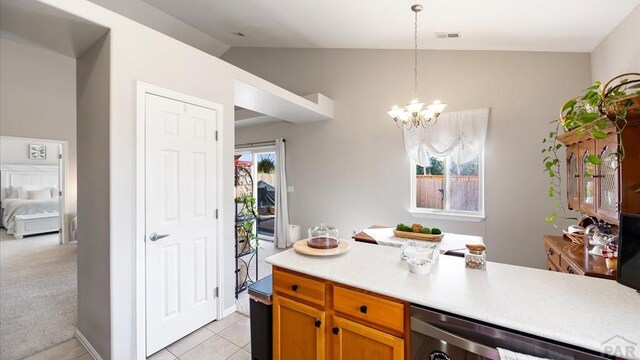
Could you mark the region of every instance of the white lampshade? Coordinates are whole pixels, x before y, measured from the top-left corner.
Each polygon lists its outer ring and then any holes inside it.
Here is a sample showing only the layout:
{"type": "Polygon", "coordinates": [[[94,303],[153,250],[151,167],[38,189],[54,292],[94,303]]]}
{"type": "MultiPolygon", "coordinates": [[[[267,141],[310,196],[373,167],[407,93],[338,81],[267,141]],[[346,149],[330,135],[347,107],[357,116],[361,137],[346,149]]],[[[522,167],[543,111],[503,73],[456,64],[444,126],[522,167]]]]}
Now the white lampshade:
{"type": "Polygon", "coordinates": [[[402,111],[402,112],[399,116],[400,120],[401,120],[406,123],[409,119],[410,119],[411,115],[410,113],[406,111],[402,111]]]}
{"type": "Polygon", "coordinates": [[[405,108],[406,110],[411,113],[419,113],[423,108],[425,104],[416,99],[413,99],[405,108]]]}
{"type": "Polygon", "coordinates": [[[446,108],[447,104],[443,103],[439,102],[441,101],[435,100],[433,104],[429,105],[428,108],[432,113],[436,114],[440,114],[446,108]]]}
{"type": "Polygon", "coordinates": [[[398,118],[403,111],[404,111],[403,109],[398,107],[399,106],[394,106],[387,112],[393,119],[398,118]]]}
{"type": "Polygon", "coordinates": [[[428,119],[434,117],[434,113],[427,107],[428,108],[420,112],[420,114],[423,118],[428,119]]]}

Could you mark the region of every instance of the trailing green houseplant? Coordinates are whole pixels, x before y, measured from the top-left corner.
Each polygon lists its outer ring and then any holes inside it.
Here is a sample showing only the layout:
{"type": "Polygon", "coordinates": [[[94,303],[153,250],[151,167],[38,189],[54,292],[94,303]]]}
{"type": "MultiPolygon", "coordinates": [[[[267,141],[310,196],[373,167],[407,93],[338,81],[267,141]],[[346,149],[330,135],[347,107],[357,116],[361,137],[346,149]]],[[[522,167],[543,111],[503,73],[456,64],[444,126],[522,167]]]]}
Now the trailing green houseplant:
{"type": "Polygon", "coordinates": [[[256,219],[257,215],[256,198],[247,194],[245,194],[235,198],[236,208],[236,216],[241,222],[236,224],[237,235],[241,237],[246,237],[247,241],[253,248],[258,248],[259,244],[258,237],[254,229],[256,219]]]}
{"type": "MultiPolygon", "coordinates": [[[[616,156],[616,161],[607,162],[607,164],[619,164],[624,158],[624,146],[620,136],[627,124],[627,118],[630,110],[638,111],[640,107],[640,73],[627,73],[615,77],[608,82],[604,86],[598,81],[585,90],[583,94],[569,100],[562,106],[559,119],[555,120],[550,123],[555,125],[555,130],[542,140],[543,146],[541,152],[544,156],[543,163],[545,172],[549,175],[550,181],[548,196],[554,200],[552,215],[545,218],[546,222],[555,223],[559,211],[566,215],[562,200],[561,189],[562,177],[560,171],[561,162],[557,152],[565,145],[558,142],[556,138],[562,129],[563,132],[574,130],[579,134],[587,134],[596,139],[606,139],[609,135],[610,128],[620,140],[618,151],[608,156],[616,156]],[[629,76],[637,78],[629,80],[629,76]]],[[[594,165],[604,165],[603,160],[597,153],[586,156],[586,161],[594,165]]]]}
{"type": "Polygon", "coordinates": [[[256,216],[257,212],[256,205],[256,198],[246,194],[235,198],[236,208],[236,216],[240,217],[251,216],[256,216]]]}

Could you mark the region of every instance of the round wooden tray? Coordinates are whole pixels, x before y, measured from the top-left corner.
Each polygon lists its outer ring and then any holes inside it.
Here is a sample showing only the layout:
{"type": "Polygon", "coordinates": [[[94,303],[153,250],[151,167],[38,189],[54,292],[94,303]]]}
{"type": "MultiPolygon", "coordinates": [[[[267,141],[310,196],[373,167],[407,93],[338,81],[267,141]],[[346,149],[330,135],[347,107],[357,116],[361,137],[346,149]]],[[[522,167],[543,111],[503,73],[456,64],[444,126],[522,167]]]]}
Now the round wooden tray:
{"type": "Polygon", "coordinates": [[[445,234],[438,234],[438,235],[418,233],[411,232],[399,231],[394,229],[393,231],[395,236],[403,238],[407,238],[411,239],[422,240],[428,241],[437,242],[441,241],[444,235],[445,234]]]}
{"type": "Polygon", "coordinates": [[[307,245],[307,239],[303,239],[296,242],[293,246],[294,250],[299,253],[312,256],[329,256],[338,255],[346,252],[350,249],[350,245],[348,241],[344,240],[339,240],[339,244],[338,247],[330,249],[320,249],[312,248],[307,245]]]}

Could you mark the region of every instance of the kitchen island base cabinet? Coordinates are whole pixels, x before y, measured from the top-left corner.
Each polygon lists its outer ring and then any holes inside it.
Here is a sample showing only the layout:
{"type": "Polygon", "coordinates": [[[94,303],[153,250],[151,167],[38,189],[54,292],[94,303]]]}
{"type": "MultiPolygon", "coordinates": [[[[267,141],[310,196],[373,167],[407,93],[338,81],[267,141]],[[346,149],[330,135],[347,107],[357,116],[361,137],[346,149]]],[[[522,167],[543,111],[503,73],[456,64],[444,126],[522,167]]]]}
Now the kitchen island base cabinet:
{"type": "Polygon", "coordinates": [[[273,360],[306,359],[332,359],[403,360],[409,352],[409,341],[404,339],[411,333],[408,327],[409,306],[406,302],[283,269],[274,266],[273,275],[274,290],[273,315],[273,360]]]}
{"type": "Polygon", "coordinates": [[[316,308],[282,297],[276,296],[273,303],[273,324],[274,332],[273,336],[274,346],[274,359],[290,360],[305,359],[314,359],[318,360],[325,359],[325,312],[316,308]]]}
{"type": "Polygon", "coordinates": [[[341,360],[355,359],[384,360],[390,359],[395,360],[400,360],[404,359],[404,340],[375,329],[360,324],[334,315],[334,326],[332,329],[333,355],[332,359],[341,360]]]}

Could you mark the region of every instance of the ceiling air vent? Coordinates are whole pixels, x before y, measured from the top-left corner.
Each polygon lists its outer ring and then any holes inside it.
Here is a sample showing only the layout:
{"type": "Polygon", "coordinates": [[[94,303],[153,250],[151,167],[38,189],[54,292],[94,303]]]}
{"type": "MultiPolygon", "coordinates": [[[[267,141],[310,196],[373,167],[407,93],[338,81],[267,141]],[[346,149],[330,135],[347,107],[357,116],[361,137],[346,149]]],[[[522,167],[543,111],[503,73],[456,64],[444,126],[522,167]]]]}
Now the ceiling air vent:
{"type": "Polygon", "coordinates": [[[438,32],[433,33],[435,34],[436,38],[441,39],[450,39],[461,38],[460,33],[439,32],[438,32]]]}

